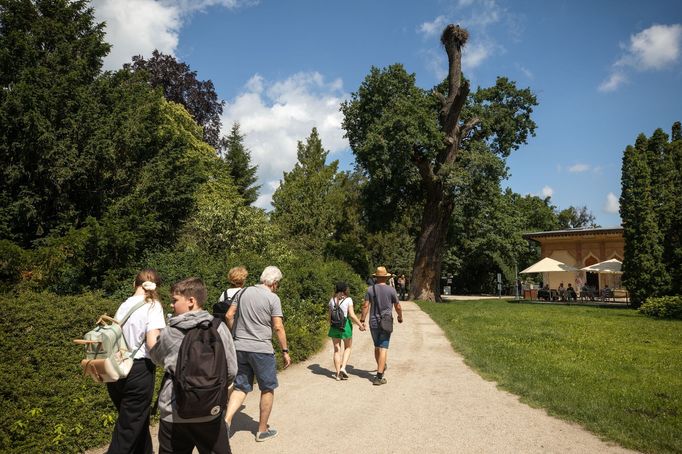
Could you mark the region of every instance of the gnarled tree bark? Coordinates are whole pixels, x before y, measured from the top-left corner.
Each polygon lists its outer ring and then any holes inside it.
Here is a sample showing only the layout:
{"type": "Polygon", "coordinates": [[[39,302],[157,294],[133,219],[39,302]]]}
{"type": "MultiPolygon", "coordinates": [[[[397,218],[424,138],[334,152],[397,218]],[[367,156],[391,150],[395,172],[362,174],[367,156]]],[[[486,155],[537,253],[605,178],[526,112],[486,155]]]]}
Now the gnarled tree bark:
{"type": "Polygon", "coordinates": [[[410,286],[410,298],[434,301],[440,301],[440,280],[442,260],[442,251],[445,241],[450,220],[454,207],[454,196],[445,188],[438,171],[442,166],[454,164],[459,154],[461,142],[464,138],[479,121],[476,117],[460,125],[460,117],[470,90],[468,82],[462,79],[461,70],[461,51],[468,38],[468,31],[450,23],[443,32],[440,40],[447,52],[449,65],[448,78],[448,97],[441,96],[441,108],[439,112],[439,124],[445,136],[443,147],[438,154],[435,163],[425,159],[417,147],[413,153],[413,161],[418,168],[422,178],[422,184],[426,195],[420,234],[417,241],[415,258],[410,286]]]}

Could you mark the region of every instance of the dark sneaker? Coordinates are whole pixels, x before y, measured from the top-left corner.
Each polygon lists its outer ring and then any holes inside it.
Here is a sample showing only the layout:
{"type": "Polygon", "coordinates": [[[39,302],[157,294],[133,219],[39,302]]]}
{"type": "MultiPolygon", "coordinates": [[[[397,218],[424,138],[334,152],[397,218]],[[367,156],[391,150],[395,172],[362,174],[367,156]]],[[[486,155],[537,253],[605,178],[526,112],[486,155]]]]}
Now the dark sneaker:
{"type": "Polygon", "coordinates": [[[349,377],[345,370],[340,370],[339,375],[341,380],[348,380],[349,377]]]}
{"type": "Polygon", "coordinates": [[[387,383],[387,381],[385,377],[380,378],[377,376],[372,380],[372,384],[376,386],[382,385],[387,383]]]}
{"type": "Polygon", "coordinates": [[[278,431],[274,429],[270,428],[267,431],[263,432],[259,432],[257,433],[255,438],[257,442],[263,442],[271,439],[276,437],[278,433],[278,431]]]}

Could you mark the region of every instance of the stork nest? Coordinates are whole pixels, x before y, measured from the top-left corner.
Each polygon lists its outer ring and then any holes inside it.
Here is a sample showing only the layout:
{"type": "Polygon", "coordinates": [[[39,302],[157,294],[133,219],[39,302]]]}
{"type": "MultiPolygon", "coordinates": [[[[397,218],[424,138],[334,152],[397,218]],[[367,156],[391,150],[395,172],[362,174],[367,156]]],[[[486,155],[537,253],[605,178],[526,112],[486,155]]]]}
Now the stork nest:
{"type": "Polygon", "coordinates": [[[442,33],[441,38],[441,43],[447,48],[452,45],[459,47],[461,47],[465,44],[468,39],[468,31],[465,29],[460,27],[459,25],[449,24],[442,33]]]}

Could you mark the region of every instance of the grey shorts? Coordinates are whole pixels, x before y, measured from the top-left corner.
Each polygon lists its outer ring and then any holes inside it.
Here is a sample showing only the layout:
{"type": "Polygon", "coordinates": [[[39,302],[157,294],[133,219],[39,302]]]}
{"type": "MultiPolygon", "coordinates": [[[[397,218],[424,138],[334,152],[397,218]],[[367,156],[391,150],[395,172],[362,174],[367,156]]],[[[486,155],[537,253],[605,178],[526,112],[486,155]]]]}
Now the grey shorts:
{"type": "Polygon", "coordinates": [[[276,363],[274,354],[237,351],[238,371],[234,381],[234,387],[246,393],[250,392],[253,388],[254,376],[256,377],[260,391],[271,391],[278,387],[278,383],[276,373],[276,363]]]}

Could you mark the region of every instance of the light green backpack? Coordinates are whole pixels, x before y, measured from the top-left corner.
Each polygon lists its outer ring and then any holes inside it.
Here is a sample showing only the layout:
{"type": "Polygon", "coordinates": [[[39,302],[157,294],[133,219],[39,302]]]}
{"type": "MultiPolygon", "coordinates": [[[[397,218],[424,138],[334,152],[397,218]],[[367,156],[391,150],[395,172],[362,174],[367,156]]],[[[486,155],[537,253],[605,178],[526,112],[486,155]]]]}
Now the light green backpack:
{"type": "Polygon", "coordinates": [[[85,358],[81,362],[84,376],[89,375],[97,382],[101,383],[114,382],[126,377],[132,368],[134,356],[145,341],[144,337],[139,346],[131,353],[122,331],[122,327],[133,313],[147,302],[143,300],[132,308],[120,322],[105,314],[100,317],[97,322],[97,327],[85,334],[83,339],[76,339],[72,342],[85,346],[85,358]]]}

